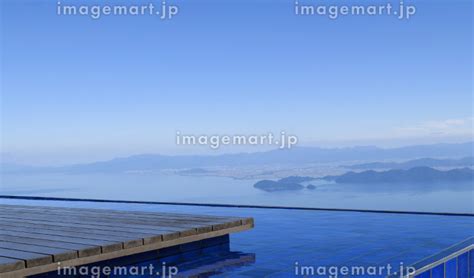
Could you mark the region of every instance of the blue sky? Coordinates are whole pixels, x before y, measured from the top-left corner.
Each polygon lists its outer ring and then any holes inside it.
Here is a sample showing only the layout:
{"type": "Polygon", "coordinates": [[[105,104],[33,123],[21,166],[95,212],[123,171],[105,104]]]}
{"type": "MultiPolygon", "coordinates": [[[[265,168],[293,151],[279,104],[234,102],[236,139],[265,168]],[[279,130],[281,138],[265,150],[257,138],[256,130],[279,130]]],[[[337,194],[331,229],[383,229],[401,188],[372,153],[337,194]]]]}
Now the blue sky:
{"type": "MultiPolygon", "coordinates": [[[[175,145],[175,131],[202,134],[256,134],[285,131],[297,135],[301,144],[327,146],[373,144],[385,146],[401,144],[466,141],[472,138],[472,1],[404,1],[416,5],[417,14],[409,20],[398,20],[390,16],[360,17],[350,16],[333,20],[320,16],[299,17],[292,14],[294,2],[290,0],[261,1],[210,1],[206,0],[168,1],[179,6],[180,13],[171,20],[163,21],[151,16],[104,17],[98,20],[83,17],[56,16],[56,1],[8,1],[2,1],[2,153],[5,160],[37,164],[49,164],[85,161],[146,152],[176,154],[196,151],[175,145]]],[[[334,3],[334,1],[316,0],[312,3],[334,3]]],[[[92,3],[83,1],[61,1],[65,3],[92,3]]],[[[147,1],[118,1],[134,3],[147,1]]]]}

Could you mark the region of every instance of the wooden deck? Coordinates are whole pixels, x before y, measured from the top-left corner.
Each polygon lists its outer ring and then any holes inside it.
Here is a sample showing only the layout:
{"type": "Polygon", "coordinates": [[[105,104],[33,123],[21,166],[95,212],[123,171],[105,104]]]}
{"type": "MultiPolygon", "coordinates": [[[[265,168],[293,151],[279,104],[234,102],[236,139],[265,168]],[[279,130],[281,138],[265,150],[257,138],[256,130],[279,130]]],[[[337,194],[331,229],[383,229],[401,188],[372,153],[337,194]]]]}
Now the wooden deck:
{"type": "Polygon", "coordinates": [[[62,267],[82,265],[121,257],[220,236],[235,232],[251,229],[254,225],[252,218],[223,217],[185,214],[144,212],[72,208],[6,205],[0,205],[0,274],[1,278],[12,277],[19,277],[53,271],[57,269],[59,262],[62,267]]]}

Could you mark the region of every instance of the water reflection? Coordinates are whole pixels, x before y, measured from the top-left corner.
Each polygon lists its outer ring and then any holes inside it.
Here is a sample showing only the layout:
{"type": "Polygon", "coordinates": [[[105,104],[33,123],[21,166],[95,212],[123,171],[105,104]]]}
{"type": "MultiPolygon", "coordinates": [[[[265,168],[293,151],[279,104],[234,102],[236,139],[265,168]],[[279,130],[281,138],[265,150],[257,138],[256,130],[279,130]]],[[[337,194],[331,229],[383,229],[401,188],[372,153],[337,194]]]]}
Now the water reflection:
{"type": "Polygon", "coordinates": [[[237,270],[242,267],[253,265],[257,259],[255,253],[246,253],[230,250],[230,246],[229,235],[217,237],[165,248],[110,260],[103,261],[98,263],[81,266],[65,268],[61,268],[56,271],[30,277],[36,278],[55,277],[133,277],[208,277],[225,273],[225,272],[237,270]]]}

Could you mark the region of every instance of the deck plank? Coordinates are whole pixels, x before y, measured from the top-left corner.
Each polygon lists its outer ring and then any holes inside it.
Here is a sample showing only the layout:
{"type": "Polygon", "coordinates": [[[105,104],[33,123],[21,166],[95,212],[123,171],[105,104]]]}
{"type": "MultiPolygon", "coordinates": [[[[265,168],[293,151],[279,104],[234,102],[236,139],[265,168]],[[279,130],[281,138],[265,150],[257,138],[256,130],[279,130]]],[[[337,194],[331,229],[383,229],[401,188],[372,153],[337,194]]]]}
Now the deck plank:
{"type": "Polygon", "coordinates": [[[0,241],[0,248],[9,249],[20,251],[25,251],[37,253],[47,254],[53,256],[53,261],[57,262],[60,261],[73,259],[78,257],[78,251],[74,250],[59,248],[34,245],[28,244],[18,243],[12,242],[0,241]]]}
{"type": "Polygon", "coordinates": [[[64,248],[74,250],[78,252],[79,257],[85,257],[95,255],[101,254],[101,245],[90,245],[77,243],[73,243],[61,241],[57,241],[31,238],[18,236],[4,235],[0,234],[0,240],[7,242],[26,244],[48,247],[59,248],[64,248]]]}
{"type": "Polygon", "coordinates": [[[31,226],[23,225],[11,225],[1,222],[0,225],[0,230],[11,231],[30,232],[36,234],[53,235],[64,236],[68,236],[86,239],[101,240],[121,242],[125,243],[124,244],[124,248],[135,247],[143,244],[143,239],[134,237],[130,234],[126,236],[109,235],[105,234],[97,233],[93,231],[77,229],[52,228],[47,228],[36,225],[31,226]]]}
{"type": "Polygon", "coordinates": [[[25,262],[22,260],[14,259],[6,257],[1,257],[0,255],[0,273],[5,272],[17,270],[25,268],[25,262]]]}
{"type": "Polygon", "coordinates": [[[114,242],[102,240],[96,240],[80,238],[75,237],[71,237],[52,235],[47,235],[34,233],[15,231],[9,231],[0,229],[0,235],[20,236],[29,238],[38,239],[58,241],[71,243],[75,243],[92,245],[96,245],[101,247],[101,253],[116,251],[122,249],[122,242],[114,242]]]}
{"type": "Polygon", "coordinates": [[[42,265],[53,262],[53,259],[51,255],[44,254],[40,253],[29,252],[0,248],[0,256],[2,257],[6,257],[25,261],[26,265],[26,267],[32,267],[42,265]]]}

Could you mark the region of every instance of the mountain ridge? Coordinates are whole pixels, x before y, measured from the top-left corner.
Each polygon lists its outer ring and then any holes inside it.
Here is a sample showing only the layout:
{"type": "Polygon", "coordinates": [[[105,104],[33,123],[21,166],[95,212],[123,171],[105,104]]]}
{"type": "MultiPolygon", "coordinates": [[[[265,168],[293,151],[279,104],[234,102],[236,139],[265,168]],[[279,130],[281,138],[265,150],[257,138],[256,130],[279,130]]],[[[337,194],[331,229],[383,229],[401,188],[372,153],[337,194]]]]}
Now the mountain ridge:
{"type": "Polygon", "coordinates": [[[474,165],[474,156],[469,156],[459,159],[441,159],[427,158],[423,158],[401,162],[375,162],[359,164],[349,165],[342,166],[345,168],[352,169],[407,169],[415,167],[425,166],[430,167],[466,167],[474,165]]]}
{"type": "MultiPolygon", "coordinates": [[[[252,166],[256,165],[289,164],[332,163],[347,161],[361,161],[399,159],[412,159],[424,157],[448,158],[459,158],[473,153],[474,147],[474,142],[452,144],[445,143],[428,145],[419,145],[394,148],[382,148],[371,146],[363,146],[339,148],[297,147],[290,149],[280,149],[262,152],[213,155],[187,155],[173,156],[157,154],[144,154],[115,158],[110,160],[54,167],[38,167],[36,171],[45,172],[86,173],[99,172],[112,172],[139,171],[167,169],[192,168],[220,166],[235,167],[246,165],[252,166]]],[[[31,169],[27,171],[35,171],[31,169]]]]}

